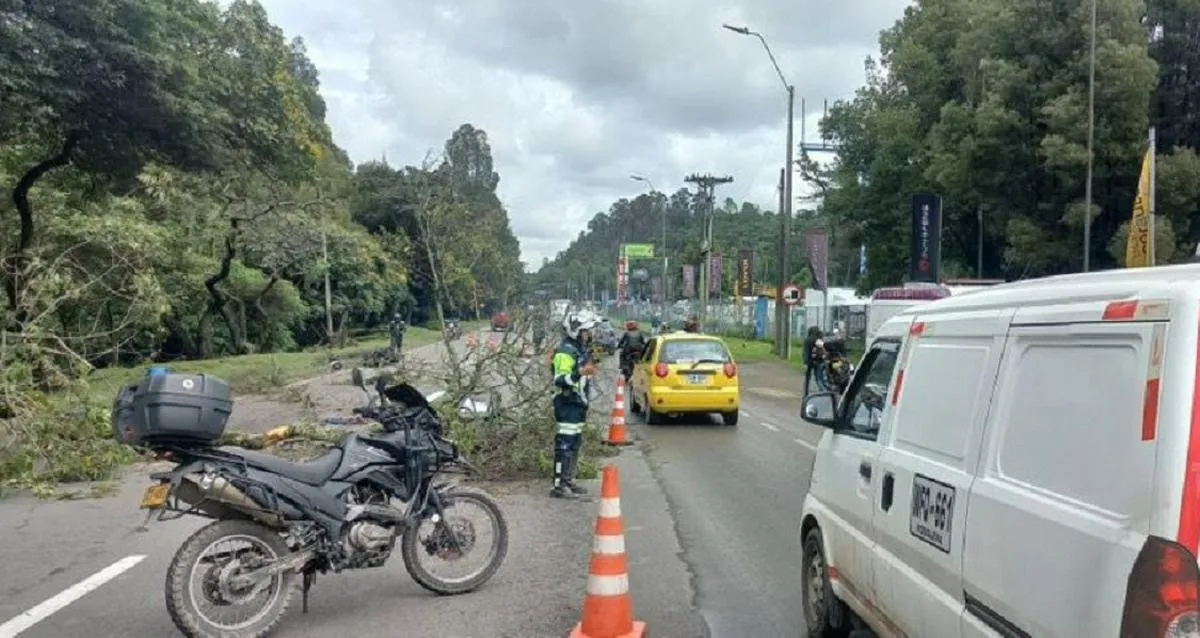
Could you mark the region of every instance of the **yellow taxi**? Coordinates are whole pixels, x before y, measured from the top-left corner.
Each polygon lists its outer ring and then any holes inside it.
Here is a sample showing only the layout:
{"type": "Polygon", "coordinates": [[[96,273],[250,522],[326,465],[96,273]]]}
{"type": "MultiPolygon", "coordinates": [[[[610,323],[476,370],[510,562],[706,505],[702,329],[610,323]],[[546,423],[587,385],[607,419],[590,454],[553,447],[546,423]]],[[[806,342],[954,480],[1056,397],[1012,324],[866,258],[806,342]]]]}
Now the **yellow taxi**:
{"type": "Polygon", "coordinates": [[[662,423],[666,416],[676,414],[719,413],[726,425],[736,425],[738,421],[740,396],[737,365],[723,340],[718,337],[700,334],[680,332],[659,336],[650,340],[641,359],[635,366],[630,382],[629,395],[632,411],[644,413],[648,423],[654,425],[662,423]]]}

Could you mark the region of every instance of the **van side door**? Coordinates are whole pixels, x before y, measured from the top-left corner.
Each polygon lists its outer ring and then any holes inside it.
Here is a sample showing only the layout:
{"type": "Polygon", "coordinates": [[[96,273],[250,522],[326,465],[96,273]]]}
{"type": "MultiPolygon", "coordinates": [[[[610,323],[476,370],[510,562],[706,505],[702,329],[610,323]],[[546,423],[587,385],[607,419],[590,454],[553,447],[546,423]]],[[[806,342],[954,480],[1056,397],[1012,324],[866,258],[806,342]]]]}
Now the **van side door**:
{"type": "Polygon", "coordinates": [[[961,571],[968,495],[976,473],[982,434],[1012,310],[1005,309],[937,315],[935,321],[919,316],[915,319],[900,358],[897,387],[892,393],[892,413],[880,439],[873,517],[876,539],[873,568],[877,607],[904,635],[948,638],[960,635],[960,621],[964,607],[961,571]]]}
{"type": "Polygon", "coordinates": [[[829,435],[823,436],[818,451],[810,493],[826,510],[825,548],[828,561],[837,571],[840,584],[862,600],[871,600],[873,596],[871,557],[874,545],[872,522],[873,485],[878,480],[874,472],[879,446],[876,440],[888,406],[887,397],[900,348],[899,340],[881,338],[874,342],[863,358],[861,364],[839,406],[840,425],[829,435]]]}
{"type": "Polygon", "coordinates": [[[1085,307],[1024,308],[1016,314],[1009,333],[984,440],[978,476],[970,494],[965,527],[968,541],[963,561],[963,583],[966,607],[962,623],[964,637],[980,638],[997,634],[1065,638],[1118,635],[1130,571],[1150,529],[1150,520],[1159,502],[1154,491],[1157,445],[1158,382],[1164,352],[1171,347],[1167,320],[1100,321],[1103,302],[1091,302],[1085,307]],[[1076,319],[1094,305],[1093,321],[1076,319]]]}

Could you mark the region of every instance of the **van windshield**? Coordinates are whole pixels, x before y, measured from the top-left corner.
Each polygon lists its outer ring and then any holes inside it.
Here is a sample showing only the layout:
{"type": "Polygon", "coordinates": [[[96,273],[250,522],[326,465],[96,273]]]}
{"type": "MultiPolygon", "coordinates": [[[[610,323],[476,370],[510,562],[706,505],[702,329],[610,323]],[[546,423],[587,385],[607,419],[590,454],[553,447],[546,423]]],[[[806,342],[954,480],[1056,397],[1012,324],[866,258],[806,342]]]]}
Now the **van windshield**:
{"type": "Polygon", "coordinates": [[[705,362],[714,363],[725,363],[730,361],[730,356],[725,346],[720,341],[695,339],[696,340],[674,340],[666,342],[659,358],[659,363],[672,364],[705,362]]]}

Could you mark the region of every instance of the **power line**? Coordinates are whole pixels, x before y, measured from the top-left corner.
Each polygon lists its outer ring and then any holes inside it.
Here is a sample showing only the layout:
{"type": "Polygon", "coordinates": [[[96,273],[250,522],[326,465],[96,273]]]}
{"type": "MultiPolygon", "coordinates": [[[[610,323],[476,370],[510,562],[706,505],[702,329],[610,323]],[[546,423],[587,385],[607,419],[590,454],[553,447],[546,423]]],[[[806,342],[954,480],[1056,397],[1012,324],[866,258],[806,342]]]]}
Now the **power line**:
{"type": "Polygon", "coordinates": [[[695,184],[704,198],[704,239],[702,247],[703,260],[701,264],[701,282],[699,294],[700,300],[698,318],[702,324],[706,320],[709,298],[711,253],[712,241],[712,228],[714,212],[714,194],[716,186],[732,183],[734,179],[730,176],[717,177],[710,174],[692,174],[685,178],[686,183],[695,184]]]}

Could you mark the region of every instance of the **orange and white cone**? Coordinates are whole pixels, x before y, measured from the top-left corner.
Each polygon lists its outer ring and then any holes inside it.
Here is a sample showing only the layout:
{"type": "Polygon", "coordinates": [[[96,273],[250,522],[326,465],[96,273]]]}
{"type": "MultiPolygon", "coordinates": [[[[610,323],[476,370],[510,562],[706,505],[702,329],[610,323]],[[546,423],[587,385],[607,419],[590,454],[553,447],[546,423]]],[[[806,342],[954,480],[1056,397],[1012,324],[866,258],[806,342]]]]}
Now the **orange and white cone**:
{"type": "Polygon", "coordinates": [[[498,341],[496,335],[492,334],[489,338],[488,343],[488,348],[493,351],[496,351],[498,347],[498,341]]]}
{"type": "Polygon", "coordinates": [[[477,336],[476,332],[471,332],[467,334],[466,343],[469,348],[474,348],[477,344],[477,336]]]}
{"type": "Polygon", "coordinates": [[[610,416],[610,422],[606,444],[618,446],[630,445],[634,442],[628,438],[625,420],[625,381],[623,376],[618,376],[617,381],[614,401],[610,416]]]}
{"type": "Polygon", "coordinates": [[[645,623],[634,621],[632,603],[629,593],[629,582],[620,506],[618,469],[610,465],[603,468],[599,513],[597,519],[581,622],[576,625],[569,638],[643,638],[647,635],[645,623]]]}

